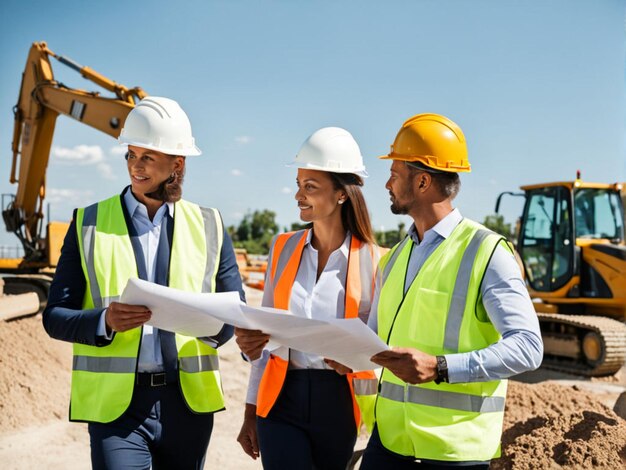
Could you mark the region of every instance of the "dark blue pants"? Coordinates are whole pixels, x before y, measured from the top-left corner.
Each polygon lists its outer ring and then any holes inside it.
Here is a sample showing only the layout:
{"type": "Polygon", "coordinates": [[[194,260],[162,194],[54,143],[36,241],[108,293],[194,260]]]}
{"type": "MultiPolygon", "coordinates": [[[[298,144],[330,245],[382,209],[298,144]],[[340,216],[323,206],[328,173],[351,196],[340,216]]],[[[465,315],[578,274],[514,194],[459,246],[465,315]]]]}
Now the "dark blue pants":
{"type": "Polygon", "coordinates": [[[89,423],[92,465],[94,470],[107,469],[155,469],[202,469],[213,425],[213,414],[196,414],[190,411],[183,399],[178,383],[158,387],[136,386],[130,406],[121,417],[110,423],[89,423]]]}
{"type": "Polygon", "coordinates": [[[265,470],[332,469],[344,470],[351,457],[356,439],[357,432],[349,386],[346,378],[333,371],[323,370],[290,370],[277,400],[267,418],[258,417],[257,423],[259,446],[263,466],[265,470]]]}
{"type": "Polygon", "coordinates": [[[377,428],[375,427],[363,455],[362,462],[359,470],[405,470],[422,469],[443,470],[447,469],[456,470],[488,470],[489,466],[489,462],[456,462],[434,461],[417,461],[412,458],[393,453],[385,448],[381,443],[377,428]]]}

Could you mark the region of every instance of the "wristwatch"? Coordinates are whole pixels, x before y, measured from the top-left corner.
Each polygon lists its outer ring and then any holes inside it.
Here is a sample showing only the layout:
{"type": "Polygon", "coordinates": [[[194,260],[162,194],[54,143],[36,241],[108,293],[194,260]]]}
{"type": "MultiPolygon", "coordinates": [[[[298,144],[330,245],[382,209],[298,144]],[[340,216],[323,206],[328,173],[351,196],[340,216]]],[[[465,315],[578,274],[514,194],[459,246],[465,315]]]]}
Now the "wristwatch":
{"type": "Polygon", "coordinates": [[[447,362],[445,356],[436,356],[437,364],[437,376],[434,381],[436,385],[442,382],[448,383],[448,369],[447,362]]]}

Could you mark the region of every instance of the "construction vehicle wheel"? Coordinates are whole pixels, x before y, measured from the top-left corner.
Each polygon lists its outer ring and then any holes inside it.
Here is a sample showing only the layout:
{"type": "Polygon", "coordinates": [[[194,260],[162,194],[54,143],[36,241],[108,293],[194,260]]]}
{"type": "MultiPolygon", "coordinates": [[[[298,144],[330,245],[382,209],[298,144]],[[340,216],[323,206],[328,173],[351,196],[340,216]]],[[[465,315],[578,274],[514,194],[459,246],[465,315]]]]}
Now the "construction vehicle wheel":
{"type": "Polygon", "coordinates": [[[595,332],[588,332],[584,337],[582,343],[582,350],[585,358],[588,363],[592,364],[596,364],[601,362],[603,354],[602,341],[600,336],[595,332]]]}

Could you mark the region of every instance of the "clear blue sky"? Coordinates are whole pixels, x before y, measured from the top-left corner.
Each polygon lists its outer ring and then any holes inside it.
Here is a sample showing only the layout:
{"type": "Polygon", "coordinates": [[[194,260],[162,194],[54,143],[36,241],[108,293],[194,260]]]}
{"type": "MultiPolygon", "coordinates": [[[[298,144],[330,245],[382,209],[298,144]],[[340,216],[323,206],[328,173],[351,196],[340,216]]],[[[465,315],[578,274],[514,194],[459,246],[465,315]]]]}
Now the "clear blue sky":
{"type": "MultiPolygon", "coordinates": [[[[578,168],[586,181],[626,181],[625,114],[625,0],[488,1],[484,0],[330,1],[121,1],[93,2],[2,0],[0,7],[0,193],[16,192],[8,181],[11,161],[12,115],[28,50],[33,41],[46,40],[51,49],[128,86],[141,85],[148,93],[177,99],[190,116],[197,143],[204,155],[189,159],[184,195],[189,200],[220,209],[227,224],[237,224],[248,210],[273,209],[282,227],[297,220],[298,212],[294,201],[295,171],[286,167],[306,137],[321,126],[339,126],[350,130],[360,145],[371,177],[366,181],[365,194],[376,229],[390,229],[409,219],[391,215],[385,184],[390,163],[375,159],[387,151],[404,119],[421,112],[443,113],[460,124],[467,137],[472,173],[462,175],[463,187],[456,203],[464,215],[480,221],[493,212],[495,197],[502,191],[515,189],[522,184],[573,179],[578,168]]],[[[48,174],[48,193],[54,219],[69,220],[73,207],[82,206],[121,191],[128,181],[124,162],[114,140],[66,117],[59,117],[48,174]]],[[[52,62],[57,78],[72,87],[96,90],[95,86],[56,61],[52,62]]],[[[510,222],[519,207],[511,199],[504,208],[510,222]]],[[[0,232],[0,245],[18,242],[12,235],[0,232]]]]}

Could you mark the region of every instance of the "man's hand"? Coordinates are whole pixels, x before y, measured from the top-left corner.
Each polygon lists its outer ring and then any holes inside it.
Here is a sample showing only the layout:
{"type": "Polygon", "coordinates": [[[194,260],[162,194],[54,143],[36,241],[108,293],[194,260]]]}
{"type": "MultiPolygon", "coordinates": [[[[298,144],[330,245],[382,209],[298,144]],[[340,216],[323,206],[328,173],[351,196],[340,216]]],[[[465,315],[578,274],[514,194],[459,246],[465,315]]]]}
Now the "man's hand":
{"type": "Polygon", "coordinates": [[[386,368],[390,371],[397,377],[410,384],[415,384],[429,382],[433,380],[437,377],[437,362],[435,357],[412,348],[393,348],[390,350],[381,352],[371,357],[371,361],[386,368]]]}
{"type": "Polygon", "coordinates": [[[151,317],[151,312],[147,307],[139,305],[133,305],[116,302],[112,302],[107,308],[105,316],[105,321],[107,329],[117,332],[123,332],[140,326],[147,322],[151,317]]]}
{"type": "Polygon", "coordinates": [[[338,362],[334,361],[330,359],[324,358],[324,362],[336,371],[337,373],[341,375],[345,375],[353,372],[353,370],[342,364],[338,362]]]}
{"type": "Polygon", "coordinates": [[[263,349],[270,339],[270,335],[265,334],[258,330],[251,330],[240,328],[235,328],[236,341],[241,351],[251,360],[258,359],[261,355],[263,349]]]}
{"type": "Polygon", "coordinates": [[[256,424],[256,405],[246,403],[246,407],[244,417],[244,421],[237,439],[246,454],[248,454],[252,459],[256,460],[260,456],[258,444],[256,424]]]}

